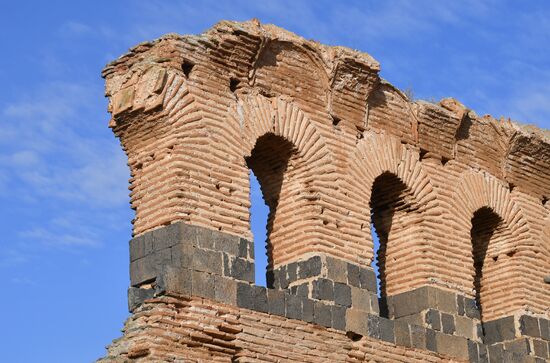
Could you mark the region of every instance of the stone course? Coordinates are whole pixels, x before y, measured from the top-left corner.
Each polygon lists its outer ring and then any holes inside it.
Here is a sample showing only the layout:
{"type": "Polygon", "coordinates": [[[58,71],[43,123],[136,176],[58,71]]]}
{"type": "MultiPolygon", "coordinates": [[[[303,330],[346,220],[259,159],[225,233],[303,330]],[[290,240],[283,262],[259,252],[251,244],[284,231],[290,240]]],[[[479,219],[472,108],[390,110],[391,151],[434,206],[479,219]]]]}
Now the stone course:
{"type": "Polygon", "coordinates": [[[231,362],[282,361],[311,362],[431,362],[454,361],[489,362],[550,362],[550,132],[507,120],[478,115],[451,97],[436,103],[413,100],[379,76],[380,66],[370,55],[345,48],[323,46],[271,25],[248,22],[222,22],[199,36],[167,35],[155,41],[141,43],[103,70],[112,118],[109,124],[129,158],[131,205],[136,214],[130,249],[129,317],[122,336],[109,346],[104,362],[149,361],[231,362]],[[254,247],[249,222],[250,195],[249,170],[257,176],[269,211],[266,242],[268,254],[267,287],[255,285],[254,247]],[[370,227],[379,235],[380,248],[376,257],[370,227]],[[370,264],[377,257],[378,277],[370,264]]]}

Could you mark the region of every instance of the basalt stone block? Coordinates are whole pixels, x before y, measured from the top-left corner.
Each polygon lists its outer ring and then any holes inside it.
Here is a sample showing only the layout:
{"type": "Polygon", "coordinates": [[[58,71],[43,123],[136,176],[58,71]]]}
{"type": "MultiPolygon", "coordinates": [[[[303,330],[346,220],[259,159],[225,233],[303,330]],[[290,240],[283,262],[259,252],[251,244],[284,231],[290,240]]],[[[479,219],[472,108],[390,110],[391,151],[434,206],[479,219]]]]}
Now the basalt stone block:
{"type": "Polygon", "coordinates": [[[215,299],[221,302],[232,305],[237,305],[237,283],[235,280],[216,275],[214,275],[215,291],[215,299]]]}
{"type": "Polygon", "coordinates": [[[540,329],[539,326],[539,321],[540,320],[535,317],[530,316],[526,315],[524,315],[520,317],[520,331],[522,335],[525,335],[533,337],[540,337],[541,335],[540,329]]]}
{"type": "Polygon", "coordinates": [[[203,249],[214,250],[215,248],[215,239],[214,234],[216,234],[221,232],[214,231],[206,228],[199,228],[196,232],[196,237],[195,244],[198,248],[203,249]]]}
{"type": "Polygon", "coordinates": [[[488,363],[489,361],[489,354],[488,347],[487,345],[478,343],[479,361],[479,363],[488,363]]]}
{"type": "Polygon", "coordinates": [[[285,303],[286,301],[286,310],[285,308],[286,317],[288,318],[301,320],[302,318],[302,298],[299,297],[295,295],[289,294],[288,295],[287,293],[285,303]]]}
{"type": "Polygon", "coordinates": [[[145,241],[143,236],[139,236],[130,240],[129,242],[130,262],[134,261],[141,258],[145,256],[145,241]]]}
{"type": "Polygon", "coordinates": [[[455,323],[453,315],[448,314],[444,313],[441,313],[441,322],[442,330],[444,334],[450,334],[450,335],[454,334],[455,330],[455,323]]]}
{"type": "Polygon", "coordinates": [[[514,339],[515,337],[515,331],[514,316],[510,316],[483,323],[483,328],[485,332],[484,338],[485,344],[491,344],[514,339]]]}
{"type": "Polygon", "coordinates": [[[225,234],[223,235],[218,235],[214,240],[214,249],[228,254],[237,257],[239,254],[240,238],[232,235],[225,234]]]}
{"type": "Polygon", "coordinates": [[[427,330],[419,325],[413,325],[415,324],[411,325],[410,324],[411,342],[413,347],[420,349],[427,349],[427,330]]]}
{"type": "Polygon", "coordinates": [[[463,316],[465,315],[465,297],[462,295],[458,295],[456,296],[457,300],[457,311],[458,315],[463,316]]]}
{"type": "Polygon", "coordinates": [[[359,277],[360,287],[374,293],[377,293],[377,281],[375,272],[373,270],[364,268],[360,268],[359,277]]]}
{"type": "Polygon", "coordinates": [[[171,265],[172,261],[172,253],[170,248],[166,248],[164,249],[153,252],[155,253],[152,255],[154,258],[154,262],[157,267],[157,270],[161,268],[164,266],[171,265]]]}
{"type": "Polygon", "coordinates": [[[504,350],[513,353],[517,355],[526,356],[530,354],[531,350],[529,342],[526,338],[522,338],[524,339],[518,339],[504,343],[504,350]]]}
{"type": "Polygon", "coordinates": [[[455,293],[444,290],[434,288],[433,290],[435,291],[437,303],[437,309],[443,312],[451,314],[457,314],[457,299],[455,293]]]}
{"type": "Polygon", "coordinates": [[[345,284],[339,283],[334,283],[334,300],[336,304],[341,305],[346,307],[350,307],[352,304],[351,287],[345,284]]]}
{"type": "Polygon", "coordinates": [[[466,298],[464,298],[464,305],[465,315],[470,318],[475,319],[480,319],[480,312],[474,299],[466,298]]]}
{"type": "Polygon", "coordinates": [[[334,301],[334,285],[332,281],[324,278],[321,278],[313,281],[312,298],[320,300],[325,300],[334,301]]]}
{"type": "Polygon", "coordinates": [[[136,287],[143,283],[147,282],[152,281],[157,277],[158,273],[156,262],[154,255],[151,254],[132,262],[130,265],[130,275],[131,285],[136,287]]]}
{"type": "Polygon", "coordinates": [[[173,246],[181,242],[181,223],[175,223],[168,225],[150,232],[152,238],[153,248],[155,251],[165,249],[173,246]]]}
{"type": "Polygon", "coordinates": [[[192,283],[193,283],[192,276],[192,271],[188,269],[174,267],[172,266],[163,266],[162,271],[157,278],[155,282],[155,288],[156,294],[161,294],[167,292],[175,292],[180,294],[184,294],[189,296],[193,294],[192,283]]]}
{"type": "Polygon", "coordinates": [[[297,280],[297,263],[291,263],[287,265],[286,266],[287,277],[289,282],[293,282],[297,280]]]}
{"type": "Polygon", "coordinates": [[[476,340],[477,338],[475,331],[475,327],[474,320],[461,316],[454,317],[455,321],[456,335],[465,337],[472,340],[476,340]]]}
{"type": "Polygon", "coordinates": [[[249,246],[249,241],[243,238],[240,238],[239,240],[238,251],[237,257],[245,258],[249,258],[249,257],[253,260],[254,256],[249,256],[248,246],[249,246]]]}
{"type": "Polygon", "coordinates": [[[478,344],[472,341],[468,340],[467,345],[468,343],[468,356],[469,362],[474,363],[478,363],[479,361],[479,357],[478,344]]]}
{"type": "Polygon", "coordinates": [[[504,360],[504,349],[503,344],[494,344],[488,346],[489,358],[489,362],[492,363],[502,363],[504,360]]]}
{"type": "Polygon", "coordinates": [[[301,261],[297,263],[298,265],[297,271],[298,279],[304,279],[312,277],[319,276],[321,273],[322,262],[320,256],[315,256],[305,261],[301,261]]]}
{"type": "Polygon", "coordinates": [[[215,299],[215,284],[214,275],[205,272],[199,271],[191,271],[192,278],[192,282],[193,294],[202,297],[206,298],[215,299]]]}
{"type": "Polygon", "coordinates": [[[314,323],[326,327],[332,327],[332,313],[331,306],[315,300],[314,305],[314,323]]]}
{"type": "Polygon", "coordinates": [[[347,262],[327,256],[326,258],[327,270],[327,275],[328,279],[338,282],[343,283],[347,283],[347,262]]]}
{"type": "Polygon", "coordinates": [[[310,299],[306,298],[302,299],[302,319],[307,322],[311,323],[314,322],[314,301],[310,299]]]}
{"type": "Polygon", "coordinates": [[[394,321],[394,328],[395,342],[396,344],[401,346],[412,347],[411,337],[410,326],[408,323],[401,321],[394,321]]]}
{"type": "Polygon", "coordinates": [[[191,245],[187,245],[180,243],[170,247],[171,259],[171,265],[175,267],[185,268],[190,269],[192,268],[192,264],[194,253],[195,248],[191,245]]]}
{"type": "Polygon", "coordinates": [[[230,276],[236,279],[253,283],[255,280],[255,273],[254,264],[248,260],[240,258],[233,258],[229,257],[230,264],[230,268],[231,272],[230,276]]]}
{"type": "Polygon", "coordinates": [[[241,282],[237,282],[237,306],[241,308],[254,309],[254,303],[253,286],[247,283],[241,282]]]}
{"type": "Polygon", "coordinates": [[[274,276],[279,285],[278,287],[282,289],[287,289],[289,285],[290,280],[289,282],[287,271],[287,266],[285,265],[276,270],[274,276]]]}
{"type": "Polygon", "coordinates": [[[309,283],[306,283],[302,284],[291,287],[290,291],[292,295],[293,294],[304,298],[308,298],[309,296],[309,283]]]}
{"type": "Polygon", "coordinates": [[[436,335],[436,331],[435,331],[431,329],[426,329],[426,349],[432,351],[437,352],[437,346],[436,335]]]}
{"type": "Polygon", "coordinates": [[[425,318],[425,322],[429,328],[439,331],[441,331],[441,317],[439,311],[433,309],[429,309],[426,313],[425,318]]]}
{"type": "Polygon", "coordinates": [[[347,281],[349,285],[356,287],[361,287],[360,278],[360,270],[359,266],[349,263],[347,263],[347,281]]]}
{"type": "Polygon", "coordinates": [[[285,302],[286,296],[285,291],[272,289],[267,289],[267,293],[268,313],[275,315],[281,316],[285,316],[285,302]]]}
{"type": "Polygon", "coordinates": [[[370,314],[368,314],[367,330],[368,336],[373,338],[380,339],[385,341],[395,343],[394,328],[394,321],[389,319],[370,314]]]}
{"type": "Polygon", "coordinates": [[[261,286],[253,285],[252,292],[254,302],[253,305],[253,309],[257,311],[267,313],[268,311],[267,289],[266,288],[261,286]]]}
{"type": "Polygon", "coordinates": [[[346,327],[347,331],[357,334],[362,335],[368,335],[368,315],[363,311],[353,308],[347,309],[346,314],[346,327]]]}
{"type": "Polygon", "coordinates": [[[332,325],[331,323],[332,328],[337,329],[335,330],[345,331],[346,329],[346,307],[335,305],[331,307],[332,325]]]}
{"type": "Polygon", "coordinates": [[[441,354],[466,360],[469,357],[468,342],[466,338],[438,333],[435,334],[437,351],[441,354]]]}
{"type": "Polygon", "coordinates": [[[542,319],[539,319],[539,325],[541,336],[542,338],[546,340],[550,340],[550,324],[549,320],[540,318],[542,319]]]}
{"type": "Polygon", "coordinates": [[[533,340],[533,347],[535,356],[543,358],[547,358],[549,357],[548,344],[547,342],[539,340],[533,340]]]}
{"type": "Polygon", "coordinates": [[[130,287],[128,290],[128,308],[130,312],[134,312],[136,308],[143,304],[146,299],[150,299],[154,297],[155,289],[144,289],[140,288],[130,287]]]}
{"type": "Polygon", "coordinates": [[[221,252],[205,250],[204,249],[196,248],[194,252],[193,260],[192,265],[193,269],[197,271],[206,272],[219,275],[222,275],[223,271],[223,261],[221,252]]]}

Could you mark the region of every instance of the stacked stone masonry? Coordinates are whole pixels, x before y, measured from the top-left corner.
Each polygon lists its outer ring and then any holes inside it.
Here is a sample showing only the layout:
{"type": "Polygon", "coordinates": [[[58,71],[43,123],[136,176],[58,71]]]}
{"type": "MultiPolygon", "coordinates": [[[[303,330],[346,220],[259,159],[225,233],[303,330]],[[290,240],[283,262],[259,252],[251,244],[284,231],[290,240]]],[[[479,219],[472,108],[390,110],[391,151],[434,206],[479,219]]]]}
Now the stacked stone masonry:
{"type": "Polygon", "coordinates": [[[437,104],[411,100],[379,76],[380,65],[369,55],[341,47],[329,47],[299,37],[275,26],[252,22],[221,22],[200,36],[167,35],[155,41],[141,44],[106,67],[103,73],[112,118],[110,125],[129,158],[131,207],[135,210],[134,237],[130,242],[130,270],[129,307],[132,314],[125,325],[124,336],[111,344],[103,361],[224,361],[228,362],[277,361],[317,362],[402,361],[542,362],[550,360],[550,207],[550,132],[477,114],[453,99],[444,99],[437,104]],[[269,210],[267,246],[268,254],[267,288],[255,285],[254,247],[250,230],[250,169],[257,177],[269,210]],[[371,225],[381,240],[378,255],[380,292],[370,263],[375,259],[371,225]]]}

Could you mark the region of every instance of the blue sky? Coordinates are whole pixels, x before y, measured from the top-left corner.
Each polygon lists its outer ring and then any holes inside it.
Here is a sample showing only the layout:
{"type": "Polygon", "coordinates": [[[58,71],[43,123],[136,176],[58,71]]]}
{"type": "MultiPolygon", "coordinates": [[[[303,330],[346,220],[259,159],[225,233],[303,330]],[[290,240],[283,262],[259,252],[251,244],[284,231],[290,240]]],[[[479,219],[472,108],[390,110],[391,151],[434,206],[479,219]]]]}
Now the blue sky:
{"type": "Polygon", "coordinates": [[[51,1],[3,2],[0,14],[1,53],[0,62],[0,195],[0,273],[3,279],[0,307],[2,313],[2,360],[9,362],[90,362],[104,354],[104,346],[117,337],[127,315],[128,253],[132,214],[129,205],[125,157],[107,125],[108,118],[100,73],[103,66],[139,42],[153,39],[167,32],[200,33],[221,19],[244,20],[256,17],[265,23],[274,23],[306,37],[328,44],[349,46],[370,53],[381,63],[383,77],[400,88],[412,90],[416,98],[433,100],[452,95],[480,114],[502,115],[550,129],[550,4],[543,0],[526,2],[469,0],[461,1],[234,1],[51,1]]]}

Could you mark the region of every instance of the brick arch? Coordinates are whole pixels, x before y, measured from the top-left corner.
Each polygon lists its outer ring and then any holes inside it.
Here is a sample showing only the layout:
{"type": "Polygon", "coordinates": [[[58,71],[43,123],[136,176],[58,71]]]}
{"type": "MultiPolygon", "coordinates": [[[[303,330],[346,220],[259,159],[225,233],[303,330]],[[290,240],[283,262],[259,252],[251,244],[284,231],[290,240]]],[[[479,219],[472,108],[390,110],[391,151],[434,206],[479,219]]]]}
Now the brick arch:
{"type": "MultiPolygon", "coordinates": [[[[333,187],[327,177],[333,171],[331,154],[324,139],[306,113],[301,110],[296,104],[280,97],[269,98],[261,95],[246,95],[236,102],[233,109],[228,112],[233,131],[228,133],[233,139],[233,143],[240,144],[239,150],[233,148],[230,160],[236,160],[235,170],[242,175],[248,175],[248,167],[246,162],[251,156],[258,142],[270,135],[280,138],[281,144],[286,142],[292,145],[292,149],[280,188],[276,209],[268,224],[270,231],[268,248],[272,248],[270,266],[275,267],[292,261],[310,253],[333,252],[336,247],[330,239],[335,233],[330,231],[334,226],[326,222],[323,215],[327,192],[333,187]]],[[[273,198],[265,195],[265,185],[261,185],[265,197],[273,198]]],[[[249,206],[248,201],[241,201],[249,206]]]]}
{"type": "MultiPolygon", "coordinates": [[[[368,259],[363,264],[368,265],[373,259],[373,242],[370,229],[371,223],[371,207],[373,184],[382,175],[392,175],[406,187],[406,194],[410,204],[414,206],[414,220],[408,221],[410,235],[403,241],[401,254],[406,250],[406,255],[411,258],[401,257],[403,263],[400,267],[404,273],[391,281],[387,281],[387,294],[391,295],[417,287],[425,284],[431,269],[429,261],[424,261],[429,255],[427,238],[430,228],[423,215],[425,211],[434,207],[435,196],[432,184],[428,175],[423,169],[418,152],[401,144],[399,140],[391,136],[376,134],[371,134],[359,142],[355,152],[351,157],[349,163],[349,176],[345,182],[345,188],[354,207],[353,222],[357,227],[362,239],[360,244],[365,249],[364,254],[368,259]]],[[[388,244],[393,243],[390,237],[388,244]]],[[[403,217],[408,218],[404,213],[403,217]]]]}
{"type": "Polygon", "coordinates": [[[466,288],[466,293],[474,295],[474,281],[476,277],[476,271],[474,267],[474,259],[476,246],[473,233],[477,233],[473,218],[482,211],[489,211],[500,220],[495,223],[491,238],[486,242],[483,266],[483,279],[480,284],[482,299],[482,311],[484,320],[492,320],[509,314],[518,308],[511,305],[518,303],[522,299],[512,299],[512,295],[522,296],[524,287],[521,281],[520,271],[517,267],[519,259],[515,255],[518,247],[529,239],[528,229],[524,228],[526,221],[522,210],[512,197],[508,187],[491,175],[470,171],[458,176],[459,182],[453,194],[449,217],[454,225],[454,243],[459,247],[454,254],[453,264],[460,270],[461,280],[466,288]]]}

